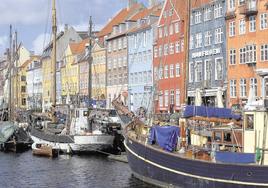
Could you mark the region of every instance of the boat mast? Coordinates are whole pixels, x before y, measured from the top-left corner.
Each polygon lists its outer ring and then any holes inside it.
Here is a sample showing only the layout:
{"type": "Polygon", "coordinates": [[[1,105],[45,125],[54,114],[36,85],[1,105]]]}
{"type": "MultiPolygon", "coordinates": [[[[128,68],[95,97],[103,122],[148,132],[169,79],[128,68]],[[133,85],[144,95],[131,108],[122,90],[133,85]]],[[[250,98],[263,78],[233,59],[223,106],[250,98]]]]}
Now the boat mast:
{"type": "Polygon", "coordinates": [[[53,37],[52,54],[52,93],[51,99],[52,105],[52,121],[55,122],[55,115],[54,115],[56,104],[56,39],[57,31],[56,14],[56,0],[52,0],[52,31],[53,37]]]}
{"type": "Polygon", "coordinates": [[[90,103],[92,95],[92,72],[91,68],[92,60],[92,23],[93,25],[92,20],[92,16],[90,16],[89,25],[89,29],[88,33],[89,37],[88,54],[88,69],[89,73],[88,76],[88,107],[90,107],[90,103]]]}
{"type": "Polygon", "coordinates": [[[8,69],[9,88],[8,105],[8,117],[9,121],[11,121],[12,115],[11,116],[12,112],[12,103],[11,105],[12,101],[11,97],[12,95],[12,80],[11,76],[12,76],[11,72],[12,66],[12,54],[11,56],[12,52],[12,25],[10,25],[10,34],[9,32],[10,41],[8,55],[9,68],[8,69]]]}
{"type": "Polygon", "coordinates": [[[15,48],[14,53],[15,71],[15,80],[16,86],[15,99],[17,100],[14,100],[16,105],[15,108],[18,107],[19,100],[18,99],[18,95],[19,91],[18,86],[18,48],[17,43],[18,45],[17,40],[17,29],[15,32],[15,43],[14,41],[15,45],[14,43],[15,48]]]}
{"type": "Polygon", "coordinates": [[[186,32],[185,48],[186,54],[185,63],[186,61],[185,66],[185,83],[184,81],[185,86],[183,87],[185,87],[184,91],[185,91],[184,95],[185,99],[185,105],[189,104],[188,103],[188,92],[187,88],[189,75],[188,76],[189,72],[189,49],[190,33],[190,25],[191,9],[191,0],[188,0],[187,3],[186,25],[185,30],[186,30],[185,34],[186,32]]]}

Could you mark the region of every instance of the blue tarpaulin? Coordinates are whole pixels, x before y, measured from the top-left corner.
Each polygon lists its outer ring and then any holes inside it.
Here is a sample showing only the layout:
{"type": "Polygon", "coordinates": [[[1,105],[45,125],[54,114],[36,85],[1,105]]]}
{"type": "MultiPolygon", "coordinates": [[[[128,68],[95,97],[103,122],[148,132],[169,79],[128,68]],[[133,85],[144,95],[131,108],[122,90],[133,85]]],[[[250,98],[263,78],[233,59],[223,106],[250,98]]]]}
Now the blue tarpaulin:
{"type": "Polygon", "coordinates": [[[176,147],[179,134],[179,127],[173,126],[155,126],[150,129],[150,133],[149,142],[150,144],[157,143],[160,147],[164,149],[164,150],[171,151],[175,150],[176,147]]]}
{"type": "Polygon", "coordinates": [[[232,113],[231,109],[225,108],[208,107],[204,106],[186,106],[184,113],[184,117],[187,118],[197,116],[213,118],[217,118],[230,119],[240,120],[241,118],[241,116],[240,115],[236,115],[232,113]]]}
{"type": "Polygon", "coordinates": [[[246,153],[230,152],[216,152],[216,160],[217,162],[232,163],[255,163],[255,154],[253,153],[246,153]]]}

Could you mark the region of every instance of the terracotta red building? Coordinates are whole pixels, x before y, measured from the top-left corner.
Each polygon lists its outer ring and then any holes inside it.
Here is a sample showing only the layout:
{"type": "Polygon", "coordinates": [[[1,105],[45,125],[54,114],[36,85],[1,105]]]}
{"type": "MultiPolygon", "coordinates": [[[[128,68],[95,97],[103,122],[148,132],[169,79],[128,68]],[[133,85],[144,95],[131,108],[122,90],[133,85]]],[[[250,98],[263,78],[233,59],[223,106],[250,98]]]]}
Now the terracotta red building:
{"type": "Polygon", "coordinates": [[[155,112],[158,113],[162,112],[167,113],[172,113],[181,109],[181,105],[185,103],[185,78],[184,71],[185,73],[186,43],[186,30],[185,30],[187,22],[187,1],[183,0],[166,0],[164,4],[158,24],[157,35],[156,40],[154,44],[153,64],[154,72],[154,84],[156,88],[155,107],[155,112]]]}

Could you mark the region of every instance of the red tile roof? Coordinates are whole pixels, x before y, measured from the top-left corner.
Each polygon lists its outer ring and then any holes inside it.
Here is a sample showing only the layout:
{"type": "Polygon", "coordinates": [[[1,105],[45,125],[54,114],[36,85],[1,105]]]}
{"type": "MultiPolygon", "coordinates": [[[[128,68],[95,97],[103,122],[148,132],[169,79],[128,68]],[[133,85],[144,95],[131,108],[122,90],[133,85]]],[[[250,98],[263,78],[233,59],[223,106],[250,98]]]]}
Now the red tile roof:
{"type": "Polygon", "coordinates": [[[135,14],[135,12],[140,10],[144,8],[145,7],[141,4],[137,3],[138,4],[135,4],[131,7],[128,9],[129,8],[125,8],[118,12],[117,15],[112,18],[103,28],[97,35],[99,37],[103,37],[107,35],[112,32],[113,28],[114,25],[118,25],[118,24],[123,22],[134,14],[135,14]]]}
{"type": "Polygon", "coordinates": [[[143,10],[134,15],[127,20],[136,21],[138,20],[146,17],[150,15],[159,16],[160,16],[162,7],[162,5],[157,5],[153,7],[148,9],[149,8],[146,8],[143,10]]]}
{"type": "Polygon", "coordinates": [[[85,51],[86,47],[85,47],[88,42],[89,44],[89,39],[87,39],[89,38],[85,39],[78,43],[71,43],[69,44],[72,54],[75,55],[83,53],[85,51]]]}

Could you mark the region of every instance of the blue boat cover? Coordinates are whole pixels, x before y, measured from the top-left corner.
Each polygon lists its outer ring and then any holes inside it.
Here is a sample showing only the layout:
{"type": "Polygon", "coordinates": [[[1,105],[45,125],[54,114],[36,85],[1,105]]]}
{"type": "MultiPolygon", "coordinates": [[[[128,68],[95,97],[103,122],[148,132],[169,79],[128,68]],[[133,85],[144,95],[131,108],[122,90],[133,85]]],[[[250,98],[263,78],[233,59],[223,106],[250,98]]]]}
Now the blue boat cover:
{"type": "Polygon", "coordinates": [[[151,144],[156,143],[163,149],[170,152],[175,150],[177,144],[179,133],[179,127],[173,126],[154,126],[150,129],[149,142],[151,144]]]}
{"type": "Polygon", "coordinates": [[[253,153],[246,153],[230,152],[222,152],[218,151],[220,152],[216,152],[216,162],[231,163],[255,163],[255,154],[253,153]]]}
{"type": "Polygon", "coordinates": [[[230,119],[240,120],[241,118],[241,116],[240,115],[236,115],[232,113],[231,109],[225,108],[208,107],[204,106],[186,106],[184,113],[184,117],[187,118],[197,116],[213,118],[217,118],[230,119]]]}

